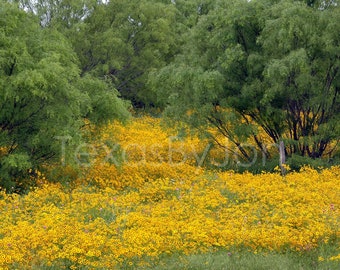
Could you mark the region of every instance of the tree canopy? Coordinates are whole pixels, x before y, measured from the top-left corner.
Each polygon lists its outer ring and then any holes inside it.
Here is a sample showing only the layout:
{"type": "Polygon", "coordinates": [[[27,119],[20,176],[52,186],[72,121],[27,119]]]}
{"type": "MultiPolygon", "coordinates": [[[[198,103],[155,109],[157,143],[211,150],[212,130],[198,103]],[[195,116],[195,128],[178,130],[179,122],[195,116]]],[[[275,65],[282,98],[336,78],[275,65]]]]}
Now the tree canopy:
{"type": "Polygon", "coordinates": [[[259,126],[271,138],[273,143],[285,142],[287,155],[295,154],[317,158],[332,150],[330,143],[335,140],[339,140],[340,129],[339,122],[340,105],[339,94],[339,31],[339,6],[323,3],[318,4],[293,1],[217,1],[213,9],[199,19],[196,25],[191,30],[183,53],[178,55],[173,62],[150,77],[150,84],[166,107],[167,115],[179,118],[185,117],[190,123],[200,126],[213,125],[239,149],[245,158],[249,158],[249,153],[242,148],[242,142],[250,136],[254,137],[259,149],[264,151],[263,139],[259,136],[259,126]]]}
{"type": "MultiPolygon", "coordinates": [[[[80,137],[84,119],[100,124],[112,119],[126,119],[129,114],[127,108],[129,101],[135,107],[158,107],[164,110],[164,115],[176,120],[185,121],[204,133],[212,126],[231,142],[245,160],[250,160],[252,152],[244,144],[252,137],[258,150],[269,157],[267,136],[274,145],[284,141],[286,156],[298,155],[315,159],[333,153],[339,140],[340,128],[339,72],[340,60],[340,9],[337,0],[322,1],[260,0],[144,0],[140,1],[54,0],[43,1],[23,0],[0,0],[0,163],[1,185],[9,182],[29,169],[61,155],[60,143],[57,138],[71,138],[75,145],[80,137]]],[[[223,145],[216,137],[212,137],[217,144],[223,145]]]]}
{"type": "Polygon", "coordinates": [[[77,57],[67,39],[55,29],[51,28],[45,29],[41,28],[36,17],[29,14],[12,4],[1,2],[0,17],[0,154],[0,165],[1,185],[8,188],[13,184],[13,180],[47,160],[58,159],[61,149],[58,137],[70,137],[75,144],[81,136],[80,129],[83,124],[83,119],[87,118],[95,122],[103,122],[112,118],[123,118],[128,115],[125,104],[118,97],[116,91],[104,81],[88,75],[81,77],[77,57]]]}

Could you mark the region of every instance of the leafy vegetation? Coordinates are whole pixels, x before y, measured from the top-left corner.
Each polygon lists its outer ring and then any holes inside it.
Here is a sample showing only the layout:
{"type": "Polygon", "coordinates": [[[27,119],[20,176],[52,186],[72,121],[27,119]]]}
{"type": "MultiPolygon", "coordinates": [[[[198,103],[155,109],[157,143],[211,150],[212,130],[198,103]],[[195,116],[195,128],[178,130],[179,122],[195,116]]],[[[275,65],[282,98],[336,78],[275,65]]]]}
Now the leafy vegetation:
{"type": "Polygon", "coordinates": [[[281,1],[277,2],[259,1],[218,1],[206,15],[202,15],[195,26],[191,27],[182,53],[176,56],[174,61],[159,71],[155,71],[150,79],[150,84],[166,106],[166,112],[171,118],[184,119],[193,125],[206,129],[207,125],[214,126],[239,149],[244,159],[249,160],[251,155],[242,145],[248,137],[253,137],[260,151],[266,154],[267,144],[259,134],[259,129],[263,130],[275,145],[284,140],[286,156],[297,155],[318,158],[335,150],[331,143],[339,140],[339,47],[338,24],[334,23],[339,15],[339,8],[335,4],[322,8],[296,1],[281,1]]]}
{"type": "Polygon", "coordinates": [[[265,155],[267,160],[272,158],[270,148],[276,147],[283,142],[285,155],[293,160],[305,157],[303,163],[317,163],[316,159],[338,160],[339,126],[339,33],[339,7],[336,1],[271,1],[261,0],[251,1],[239,0],[217,1],[180,0],[176,1],[151,0],[135,1],[95,1],[91,0],[61,1],[1,0],[1,71],[0,76],[1,94],[1,119],[0,141],[1,185],[8,189],[15,188],[13,178],[24,177],[28,169],[36,169],[60,156],[61,144],[79,145],[84,134],[82,129],[89,121],[94,124],[102,124],[113,119],[126,119],[128,115],[126,99],[135,108],[152,108],[161,110],[168,119],[188,123],[202,135],[206,135],[217,144],[237,154],[241,162],[251,162],[255,154],[253,147],[249,147],[249,139],[256,148],[256,155],[265,155]],[[224,137],[231,145],[225,146],[224,137]]]}
{"type": "Polygon", "coordinates": [[[35,17],[21,10],[14,5],[2,1],[0,12],[1,41],[0,48],[0,84],[1,88],[0,97],[0,175],[0,185],[8,189],[16,188],[13,180],[26,176],[28,170],[36,168],[47,160],[59,159],[61,148],[60,139],[65,138],[73,138],[70,144],[77,145],[80,141],[80,131],[85,118],[97,123],[101,123],[113,118],[126,118],[128,113],[123,101],[119,100],[117,91],[104,81],[90,75],[80,76],[77,57],[72,48],[69,41],[60,33],[53,28],[42,29],[35,17]]]}

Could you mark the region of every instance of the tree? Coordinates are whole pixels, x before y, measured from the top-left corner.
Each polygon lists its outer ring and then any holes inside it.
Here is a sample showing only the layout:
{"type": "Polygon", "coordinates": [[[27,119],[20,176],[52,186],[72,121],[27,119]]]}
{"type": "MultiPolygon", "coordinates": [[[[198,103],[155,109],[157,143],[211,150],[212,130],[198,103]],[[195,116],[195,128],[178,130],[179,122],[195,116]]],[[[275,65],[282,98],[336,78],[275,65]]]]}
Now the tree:
{"type": "Polygon", "coordinates": [[[339,35],[339,26],[335,23],[339,18],[339,6],[316,7],[299,2],[281,1],[276,3],[268,1],[218,1],[212,10],[200,17],[196,25],[191,29],[183,54],[178,55],[173,63],[150,75],[149,83],[162,103],[166,105],[166,114],[174,118],[185,120],[194,125],[206,129],[207,124],[214,126],[235,145],[237,152],[247,160],[251,160],[251,153],[241,145],[248,137],[253,137],[259,150],[268,155],[263,146],[263,139],[258,131],[260,127],[271,139],[273,143],[285,142],[285,150],[288,155],[296,154],[313,158],[321,157],[329,147],[331,142],[339,139],[339,35]]]}
{"type": "Polygon", "coordinates": [[[53,29],[42,29],[35,17],[21,10],[17,6],[2,1],[0,12],[0,148],[0,185],[8,189],[15,186],[15,181],[27,173],[28,169],[34,169],[48,160],[60,160],[61,144],[59,138],[69,137],[73,140],[69,143],[76,145],[81,137],[80,128],[83,124],[84,117],[94,120],[104,121],[113,117],[124,118],[128,114],[125,106],[114,91],[104,82],[89,76],[82,78],[77,65],[78,60],[69,43],[60,33],[53,29]]]}
{"type": "Polygon", "coordinates": [[[133,1],[112,0],[106,5],[100,5],[96,6],[92,14],[84,20],[84,24],[79,27],[79,31],[74,33],[73,44],[81,62],[82,74],[89,73],[97,77],[104,77],[110,80],[113,85],[121,94],[123,98],[131,100],[135,106],[143,106],[153,104],[155,100],[146,87],[147,75],[150,70],[158,69],[166,65],[177,51],[180,43],[177,27],[176,16],[176,7],[169,1],[165,3],[153,0],[133,1]]]}
{"type": "Polygon", "coordinates": [[[339,35],[336,34],[340,29],[334,22],[340,19],[339,7],[331,8],[324,10],[313,9],[300,3],[286,3],[279,6],[274,6],[272,10],[271,19],[267,21],[262,33],[260,42],[265,51],[264,56],[268,62],[264,71],[264,77],[262,85],[265,90],[260,102],[266,107],[284,113],[284,133],[279,135],[288,138],[286,152],[297,154],[314,158],[322,157],[331,141],[339,139],[340,129],[339,123],[340,111],[340,102],[339,98],[340,82],[339,70],[340,64],[339,35]],[[280,26],[280,31],[274,28],[280,26]]]}
{"type": "Polygon", "coordinates": [[[20,8],[28,12],[35,14],[39,18],[41,27],[51,27],[58,28],[58,30],[66,30],[72,27],[90,15],[96,5],[101,3],[96,0],[32,0],[14,0],[18,3],[20,8]]]}
{"type": "Polygon", "coordinates": [[[200,15],[207,13],[214,1],[203,1],[197,0],[185,1],[181,0],[173,1],[160,0],[128,1],[115,0],[111,1],[81,0],[72,1],[66,0],[50,0],[46,1],[16,0],[21,8],[38,16],[42,27],[47,27],[56,29],[65,35],[72,44],[80,60],[83,75],[89,73],[96,77],[105,78],[111,81],[112,85],[119,91],[124,98],[131,100],[135,106],[155,106],[156,101],[153,94],[146,85],[148,75],[151,70],[158,69],[169,63],[180,48],[182,37],[195,22],[200,15]]]}

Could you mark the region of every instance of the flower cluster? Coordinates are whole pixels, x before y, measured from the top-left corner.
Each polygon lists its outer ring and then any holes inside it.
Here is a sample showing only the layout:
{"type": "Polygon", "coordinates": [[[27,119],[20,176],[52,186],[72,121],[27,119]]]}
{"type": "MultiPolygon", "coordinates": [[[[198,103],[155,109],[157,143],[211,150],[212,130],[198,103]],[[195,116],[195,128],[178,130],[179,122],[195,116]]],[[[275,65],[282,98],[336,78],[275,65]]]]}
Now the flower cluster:
{"type": "MultiPolygon", "coordinates": [[[[160,254],[179,252],[186,254],[221,248],[229,249],[242,246],[256,252],[264,250],[282,251],[288,249],[304,252],[313,249],[319,245],[340,238],[340,166],[318,172],[307,167],[299,172],[291,172],[284,176],[277,173],[266,173],[255,175],[248,173],[238,174],[231,171],[221,172],[198,167],[189,160],[175,165],[165,162],[130,163],[118,165],[96,161],[90,168],[85,168],[84,177],[78,181],[72,189],[43,180],[39,187],[22,196],[0,192],[0,269],[21,269],[51,267],[59,269],[71,269],[88,268],[111,269],[122,263],[145,264],[144,258],[157,258],[160,254]]],[[[108,126],[102,136],[111,131],[122,147],[136,142],[147,145],[157,138],[167,140],[166,131],[162,131],[158,122],[150,129],[150,123],[156,123],[149,119],[137,119],[128,129],[115,124],[108,126]]],[[[202,143],[194,138],[179,142],[189,151],[195,142],[198,150],[202,143]]],[[[329,257],[322,260],[340,260],[340,254],[329,257]]],[[[151,159],[152,153],[146,152],[151,159]]],[[[160,147],[160,154],[165,149],[160,147]]]]}
{"type": "Polygon", "coordinates": [[[127,187],[141,187],[145,182],[149,182],[159,178],[186,179],[194,176],[201,171],[201,167],[209,149],[206,145],[210,146],[207,141],[201,140],[196,136],[181,138],[174,129],[162,127],[159,119],[148,117],[144,117],[135,119],[126,125],[122,125],[117,122],[110,124],[98,131],[95,131],[96,137],[93,141],[92,148],[96,149],[96,156],[92,161],[86,172],[85,183],[92,183],[102,187],[110,186],[119,189],[127,187]]]}

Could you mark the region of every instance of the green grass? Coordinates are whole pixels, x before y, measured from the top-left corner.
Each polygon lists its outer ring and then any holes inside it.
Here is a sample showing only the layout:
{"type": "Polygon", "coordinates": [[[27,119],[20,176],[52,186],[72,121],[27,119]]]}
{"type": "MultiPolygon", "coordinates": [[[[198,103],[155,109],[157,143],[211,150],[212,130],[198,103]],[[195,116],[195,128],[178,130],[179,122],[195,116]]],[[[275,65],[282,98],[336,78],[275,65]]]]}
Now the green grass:
{"type": "Polygon", "coordinates": [[[187,255],[177,254],[163,255],[156,259],[146,259],[150,266],[142,266],[139,264],[140,260],[131,261],[127,261],[118,269],[134,269],[157,270],[178,270],[182,269],[189,270],[260,270],[310,270],[314,269],[321,270],[340,270],[340,261],[319,261],[319,257],[328,258],[339,253],[336,245],[323,245],[317,249],[310,251],[306,251],[302,253],[290,251],[284,253],[272,252],[263,252],[255,254],[246,250],[240,251],[232,251],[222,250],[200,254],[187,255]]]}
{"type": "MultiPolygon", "coordinates": [[[[120,266],[114,269],[121,270],[132,270],[136,269],[145,270],[340,270],[340,261],[319,261],[319,257],[328,258],[336,255],[340,252],[338,243],[331,244],[323,245],[316,249],[303,252],[295,252],[291,251],[283,252],[260,252],[256,254],[244,249],[226,250],[222,249],[205,253],[188,255],[180,254],[170,254],[162,255],[158,257],[138,258],[126,260],[120,266]]],[[[44,270],[71,269],[72,262],[66,260],[62,260],[50,266],[44,265],[34,266],[30,269],[36,270],[40,269],[44,270]]],[[[84,270],[95,269],[82,266],[75,269],[84,270]]],[[[20,269],[13,265],[13,269],[20,269]]],[[[104,270],[102,267],[97,269],[104,270]]]]}

